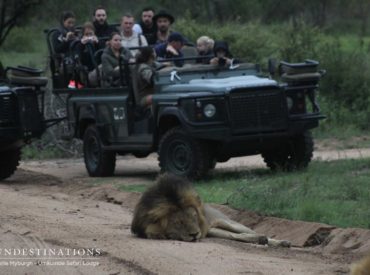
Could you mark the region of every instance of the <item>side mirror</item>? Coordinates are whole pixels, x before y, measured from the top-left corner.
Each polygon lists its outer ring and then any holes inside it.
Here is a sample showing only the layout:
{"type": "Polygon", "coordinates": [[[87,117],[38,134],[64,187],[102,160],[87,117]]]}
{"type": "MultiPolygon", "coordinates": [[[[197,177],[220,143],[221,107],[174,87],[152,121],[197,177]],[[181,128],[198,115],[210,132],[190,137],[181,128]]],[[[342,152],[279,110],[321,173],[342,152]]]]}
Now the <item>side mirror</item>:
{"type": "Polygon", "coordinates": [[[274,77],[276,73],[277,65],[277,60],[273,58],[269,58],[268,61],[268,69],[270,76],[270,77],[274,77]]]}

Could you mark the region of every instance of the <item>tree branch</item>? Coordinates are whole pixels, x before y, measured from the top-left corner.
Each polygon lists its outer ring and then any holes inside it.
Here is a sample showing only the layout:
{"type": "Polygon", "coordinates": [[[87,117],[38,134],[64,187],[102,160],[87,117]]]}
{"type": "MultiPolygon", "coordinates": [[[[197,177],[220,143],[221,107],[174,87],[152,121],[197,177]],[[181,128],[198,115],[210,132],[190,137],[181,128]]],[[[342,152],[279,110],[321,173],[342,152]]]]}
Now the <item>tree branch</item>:
{"type": "Polygon", "coordinates": [[[16,26],[18,19],[25,15],[32,7],[41,3],[41,0],[26,0],[10,2],[10,4],[8,0],[1,0],[0,13],[0,46],[2,45],[12,29],[16,26]]]}

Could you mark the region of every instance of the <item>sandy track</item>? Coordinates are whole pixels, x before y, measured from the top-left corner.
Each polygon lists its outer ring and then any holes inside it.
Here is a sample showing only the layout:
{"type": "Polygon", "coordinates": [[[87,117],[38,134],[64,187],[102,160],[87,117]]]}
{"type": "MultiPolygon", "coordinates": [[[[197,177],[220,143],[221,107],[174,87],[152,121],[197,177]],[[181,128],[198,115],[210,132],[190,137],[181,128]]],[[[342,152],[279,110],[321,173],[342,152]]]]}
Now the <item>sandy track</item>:
{"type": "MultiPolygon", "coordinates": [[[[347,274],[350,262],[370,247],[363,243],[359,245],[355,243],[351,251],[341,249],[342,243],[334,252],[327,250],[322,246],[308,248],[296,247],[289,249],[277,249],[225,240],[207,239],[197,243],[189,243],[174,241],[161,241],[138,239],[130,234],[130,225],[133,208],[140,195],[133,193],[118,192],[108,183],[116,181],[129,184],[152,182],[158,173],[157,158],[153,155],[146,159],[137,160],[129,157],[122,158],[118,161],[116,176],[107,180],[107,184],[92,186],[97,179],[88,178],[83,164],[81,160],[60,160],[33,162],[24,162],[14,176],[0,184],[0,250],[0,274],[347,274]],[[97,251],[94,256],[80,255],[76,257],[57,256],[53,259],[36,255],[29,256],[30,249],[64,251],[83,251],[89,249],[97,251]],[[11,260],[9,255],[4,255],[4,249],[25,249],[29,255],[18,256],[11,260]],[[5,266],[12,261],[25,264],[25,266],[5,266]]],[[[223,164],[219,164],[216,171],[231,171],[264,165],[259,157],[238,158],[223,164]]],[[[259,223],[261,232],[266,229],[271,234],[278,236],[287,232],[275,232],[268,226],[269,222],[278,228],[281,223],[265,218],[259,223]]],[[[321,153],[315,158],[328,159],[342,158],[344,153],[339,154],[321,153]]],[[[370,155],[369,151],[361,151],[360,156],[355,149],[344,154],[354,154],[358,157],[370,155]]],[[[246,214],[234,213],[235,217],[254,218],[246,214]]],[[[368,231],[364,230],[358,236],[369,238],[368,231]]],[[[337,236],[344,233],[338,231],[337,236]]]]}

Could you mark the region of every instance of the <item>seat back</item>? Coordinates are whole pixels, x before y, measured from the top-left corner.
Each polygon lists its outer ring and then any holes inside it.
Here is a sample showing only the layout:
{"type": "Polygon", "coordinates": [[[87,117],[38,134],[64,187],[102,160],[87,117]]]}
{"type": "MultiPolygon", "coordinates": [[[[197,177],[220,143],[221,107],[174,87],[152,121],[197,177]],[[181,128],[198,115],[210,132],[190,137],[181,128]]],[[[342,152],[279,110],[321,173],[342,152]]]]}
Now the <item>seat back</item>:
{"type": "Polygon", "coordinates": [[[34,86],[38,88],[44,87],[47,85],[48,79],[49,78],[41,76],[42,70],[21,66],[17,66],[19,67],[7,67],[5,71],[6,76],[9,81],[10,84],[24,86],[34,86]]]}
{"type": "Polygon", "coordinates": [[[62,54],[57,54],[55,50],[55,45],[53,44],[53,40],[58,31],[57,29],[52,29],[50,30],[45,30],[46,38],[47,45],[49,53],[49,64],[51,72],[53,84],[54,89],[55,88],[61,88],[64,86],[61,79],[60,79],[62,74],[60,70],[63,58],[62,54]]]}
{"type": "MultiPolygon", "coordinates": [[[[187,58],[188,57],[197,57],[198,55],[198,53],[196,47],[188,45],[184,45],[182,49],[183,57],[187,58]]],[[[194,64],[196,63],[196,59],[192,59],[194,60],[187,60],[186,59],[185,64],[194,64]]]]}
{"type": "Polygon", "coordinates": [[[138,106],[139,104],[138,86],[138,65],[135,64],[130,66],[131,79],[132,85],[133,97],[135,104],[135,106],[138,106]]]}
{"type": "Polygon", "coordinates": [[[95,69],[91,72],[89,74],[89,81],[91,86],[96,87],[101,87],[102,76],[102,72],[101,67],[102,69],[101,63],[102,63],[101,59],[104,49],[98,49],[94,54],[93,62],[94,62],[95,69]]]}

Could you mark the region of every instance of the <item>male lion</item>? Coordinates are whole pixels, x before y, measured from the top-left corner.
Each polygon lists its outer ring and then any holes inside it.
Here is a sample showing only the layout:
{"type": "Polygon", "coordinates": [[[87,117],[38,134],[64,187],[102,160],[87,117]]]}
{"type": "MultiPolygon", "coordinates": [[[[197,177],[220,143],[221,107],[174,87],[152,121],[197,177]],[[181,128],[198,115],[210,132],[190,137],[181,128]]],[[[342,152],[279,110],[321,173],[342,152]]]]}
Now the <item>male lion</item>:
{"type": "Polygon", "coordinates": [[[356,263],[356,264],[352,266],[351,271],[351,275],[370,275],[370,253],[368,256],[364,258],[360,261],[356,263]]]}
{"type": "Polygon", "coordinates": [[[219,211],[209,206],[203,204],[198,195],[193,188],[190,182],[182,178],[172,175],[167,174],[160,177],[156,183],[145,191],[135,209],[131,228],[131,232],[142,238],[159,239],[171,239],[185,241],[196,241],[207,236],[228,239],[252,243],[267,244],[274,246],[279,246],[290,247],[290,241],[274,240],[258,233],[243,225],[231,220],[219,211]]]}

